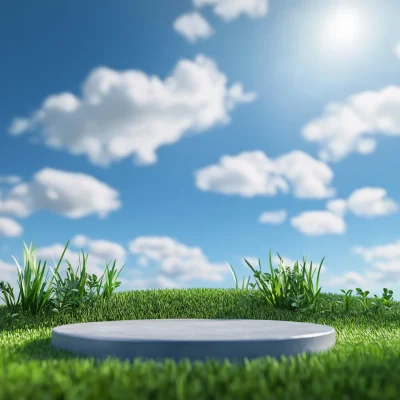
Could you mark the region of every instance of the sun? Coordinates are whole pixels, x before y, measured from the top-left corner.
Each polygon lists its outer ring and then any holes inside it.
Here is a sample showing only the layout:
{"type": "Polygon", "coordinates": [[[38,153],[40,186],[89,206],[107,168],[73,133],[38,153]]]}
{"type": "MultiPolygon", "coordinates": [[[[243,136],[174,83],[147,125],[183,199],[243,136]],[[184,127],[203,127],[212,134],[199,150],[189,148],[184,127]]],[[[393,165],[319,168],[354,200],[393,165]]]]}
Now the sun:
{"type": "Polygon", "coordinates": [[[322,30],[320,38],[323,46],[332,51],[333,50],[338,51],[352,49],[361,41],[364,30],[364,22],[361,14],[357,9],[346,6],[342,6],[334,9],[331,9],[322,24],[321,30],[322,30]]]}

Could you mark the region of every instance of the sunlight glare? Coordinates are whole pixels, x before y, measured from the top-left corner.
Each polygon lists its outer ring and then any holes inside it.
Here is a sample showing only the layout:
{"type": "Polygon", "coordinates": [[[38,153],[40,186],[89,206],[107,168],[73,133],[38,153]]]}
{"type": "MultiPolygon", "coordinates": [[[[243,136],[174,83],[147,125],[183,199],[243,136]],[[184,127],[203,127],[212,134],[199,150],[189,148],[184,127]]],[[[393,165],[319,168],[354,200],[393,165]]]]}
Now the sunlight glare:
{"type": "Polygon", "coordinates": [[[330,50],[347,50],[354,47],[354,45],[359,43],[363,33],[364,24],[360,14],[357,10],[346,6],[342,6],[330,12],[323,24],[321,39],[322,39],[322,45],[330,50]]]}

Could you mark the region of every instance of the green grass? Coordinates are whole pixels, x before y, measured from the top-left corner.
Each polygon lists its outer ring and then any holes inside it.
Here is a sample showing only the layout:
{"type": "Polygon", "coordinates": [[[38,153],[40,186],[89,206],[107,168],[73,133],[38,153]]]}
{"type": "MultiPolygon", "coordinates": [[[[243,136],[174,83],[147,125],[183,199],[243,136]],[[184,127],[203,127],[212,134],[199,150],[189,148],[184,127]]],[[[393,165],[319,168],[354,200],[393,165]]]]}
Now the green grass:
{"type": "MultiPolygon", "coordinates": [[[[9,301],[8,305],[0,307],[0,399],[155,399],[176,400],[216,399],[220,400],[263,399],[398,399],[400,391],[400,312],[389,291],[385,290],[381,299],[367,297],[367,293],[357,287],[357,296],[352,298],[350,290],[342,295],[321,292],[317,284],[315,290],[311,286],[303,265],[302,274],[286,276],[284,267],[273,271],[270,259],[271,274],[260,274],[252,267],[256,284],[239,287],[233,270],[237,289],[180,289],[146,290],[100,294],[92,279],[84,282],[96,292],[95,301],[89,301],[88,290],[79,291],[86,274],[56,282],[45,302],[38,294],[43,287],[37,283],[40,278],[40,268],[36,269],[36,261],[27,257],[19,281],[20,287],[26,285],[23,303],[12,305],[10,291],[4,283],[0,288],[9,301]],[[310,322],[332,326],[336,331],[336,345],[326,353],[303,354],[278,360],[266,357],[240,364],[211,361],[190,363],[187,359],[176,363],[171,360],[164,362],[137,360],[132,364],[113,358],[101,362],[89,357],[78,356],[51,347],[51,332],[53,327],[66,324],[96,321],[155,319],[163,318],[259,319],[310,322]],[[33,285],[28,288],[27,275],[33,278],[33,285]]],[[[109,288],[117,284],[111,280],[105,281],[109,288]]]]}

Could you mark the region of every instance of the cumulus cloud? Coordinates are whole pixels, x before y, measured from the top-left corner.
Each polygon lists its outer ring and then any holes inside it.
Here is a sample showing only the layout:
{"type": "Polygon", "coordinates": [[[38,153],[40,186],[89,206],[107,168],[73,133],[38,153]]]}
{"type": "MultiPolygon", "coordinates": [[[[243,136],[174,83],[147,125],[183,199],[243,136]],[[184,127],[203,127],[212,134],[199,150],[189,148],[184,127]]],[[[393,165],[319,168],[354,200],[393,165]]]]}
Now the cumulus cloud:
{"type": "Polygon", "coordinates": [[[347,200],[339,199],[332,200],[327,203],[327,208],[331,211],[342,216],[347,210],[360,217],[372,218],[378,216],[387,216],[397,212],[399,208],[397,203],[387,196],[387,192],[385,189],[377,187],[366,187],[353,191],[347,200]]]}
{"type": "Polygon", "coordinates": [[[309,212],[304,212],[291,219],[291,224],[294,228],[308,236],[320,236],[328,234],[343,234],[346,230],[346,225],[343,219],[339,216],[331,212],[327,211],[307,211],[309,212]]]}
{"type": "Polygon", "coordinates": [[[368,271],[362,274],[354,271],[349,271],[338,277],[331,276],[325,283],[324,281],[324,286],[338,286],[344,290],[353,289],[353,296],[354,294],[354,288],[359,287],[365,290],[369,290],[371,294],[368,295],[375,294],[371,291],[379,289],[380,293],[374,293],[380,295],[382,288],[380,285],[384,278],[383,274],[378,272],[368,271]]]}
{"type": "Polygon", "coordinates": [[[327,210],[341,217],[345,215],[347,208],[347,204],[346,200],[340,199],[336,199],[332,200],[327,201],[327,210]]]}
{"type": "Polygon", "coordinates": [[[212,6],[214,13],[223,19],[224,21],[229,22],[237,18],[241,15],[246,15],[252,18],[257,18],[264,17],[267,13],[269,8],[269,4],[268,0],[193,0],[193,5],[199,8],[205,6],[212,6]]]}
{"type": "Polygon", "coordinates": [[[206,167],[195,172],[196,185],[200,190],[217,192],[230,195],[234,194],[249,198],[257,195],[272,196],[277,195],[279,191],[285,194],[289,192],[289,182],[293,191],[294,196],[300,198],[325,198],[335,195],[335,190],[329,186],[334,175],[331,169],[321,161],[315,159],[301,151],[293,151],[274,160],[270,159],[261,151],[243,152],[236,156],[222,156],[219,164],[206,167]]]}
{"type": "Polygon", "coordinates": [[[142,260],[152,261],[156,261],[160,266],[157,276],[171,279],[179,285],[190,280],[197,279],[205,281],[220,282],[224,280],[226,274],[229,274],[229,269],[225,263],[210,263],[199,247],[189,247],[169,237],[151,236],[144,236],[137,238],[130,243],[129,248],[132,253],[140,256],[142,260]]]}
{"type": "Polygon", "coordinates": [[[277,211],[265,212],[260,215],[259,220],[260,223],[281,224],[282,223],[286,220],[287,216],[287,212],[284,210],[281,210],[277,211]]]}
{"type": "Polygon", "coordinates": [[[97,259],[105,260],[108,261],[116,259],[119,264],[125,264],[126,260],[126,252],[124,248],[118,243],[105,240],[95,240],[91,239],[84,235],[80,234],[75,236],[72,240],[72,244],[76,247],[83,248],[87,248],[89,253],[97,259]]]}
{"type": "Polygon", "coordinates": [[[394,52],[397,57],[400,58],[400,41],[394,48],[394,52]]]}
{"type": "Polygon", "coordinates": [[[186,13],[178,17],[175,21],[173,25],[174,29],[191,43],[195,43],[199,39],[206,39],[210,37],[214,34],[214,31],[210,25],[204,17],[200,13],[196,12],[189,12],[191,13],[186,13]]]}
{"type": "Polygon", "coordinates": [[[20,119],[14,120],[9,129],[10,134],[18,135],[28,131],[35,132],[40,131],[47,146],[60,150],[65,150],[75,155],[86,155],[92,163],[101,166],[107,166],[111,163],[132,156],[138,165],[150,165],[156,163],[157,159],[156,151],[160,146],[172,144],[178,141],[187,133],[204,131],[218,124],[226,124],[230,122],[229,112],[239,103],[253,102],[256,97],[255,93],[244,93],[241,83],[235,83],[228,88],[226,75],[219,71],[214,61],[202,55],[198,55],[194,61],[184,59],[179,61],[169,77],[163,81],[156,76],[148,76],[143,71],[133,70],[119,72],[105,67],[99,67],[92,71],[84,83],[82,99],[71,93],[63,93],[47,97],[41,108],[22,124],[20,119]]]}
{"type": "Polygon", "coordinates": [[[390,215],[398,211],[398,205],[391,199],[387,197],[387,192],[381,188],[366,187],[353,191],[347,200],[341,199],[334,199],[327,202],[327,211],[312,211],[304,212],[291,219],[291,223],[294,228],[309,236],[318,236],[328,234],[343,234],[346,230],[346,225],[343,219],[344,215],[348,211],[360,217],[371,218],[378,216],[383,216],[390,215]]]}
{"type": "Polygon", "coordinates": [[[348,209],[357,216],[365,217],[384,216],[390,215],[398,211],[398,205],[391,199],[387,197],[387,191],[381,188],[375,187],[368,187],[356,190],[350,195],[347,201],[348,209]]]}
{"type": "Polygon", "coordinates": [[[322,116],[313,120],[302,128],[302,135],[306,140],[319,143],[320,147],[319,157],[326,162],[337,162],[344,158],[352,152],[357,152],[361,154],[369,154],[375,151],[377,135],[400,136],[400,86],[389,86],[379,91],[366,91],[350,96],[344,103],[331,103],[326,107],[322,116]]]}
{"type": "Polygon", "coordinates": [[[15,237],[19,236],[23,233],[23,228],[15,221],[9,218],[0,217],[0,236],[15,237]]]}
{"type": "Polygon", "coordinates": [[[336,285],[345,285],[349,288],[360,287],[366,290],[375,291],[375,294],[381,295],[382,291],[382,287],[389,287],[395,283],[400,281],[400,240],[396,242],[384,245],[372,246],[368,247],[362,246],[355,246],[351,249],[352,253],[360,256],[365,261],[371,264],[372,269],[366,271],[361,274],[355,271],[350,271],[339,277],[334,277],[330,279],[327,285],[331,286],[336,285]]]}
{"type": "Polygon", "coordinates": [[[8,184],[12,185],[20,182],[21,180],[21,178],[15,175],[9,175],[7,176],[0,176],[0,183],[8,184]]]}
{"type": "Polygon", "coordinates": [[[5,199],[0,198],[0,213],[12,214],[18,217],[27,217],[36,211],[41,210],[50,211],[64,216],[68,218],[75,219],[95,214],[104,219],[109,213],[120,208],[121,205],[118,199],[118,192],[106,184],[101,182],[88,174],[67,172],[49,168],[45,168],[37,172],[33,177],[32,182],[18,184],[11,189],[5,199]]]}
{"type": "Polygon", "coordinates": [[[370,262],[374,262],[380,260],[390,261],[394,259],[400,259],[400,240],[397,242],[385,245],[368,247],[356,246],[352,248],[352,252],[361,256],[365,261],[370,262]]]}

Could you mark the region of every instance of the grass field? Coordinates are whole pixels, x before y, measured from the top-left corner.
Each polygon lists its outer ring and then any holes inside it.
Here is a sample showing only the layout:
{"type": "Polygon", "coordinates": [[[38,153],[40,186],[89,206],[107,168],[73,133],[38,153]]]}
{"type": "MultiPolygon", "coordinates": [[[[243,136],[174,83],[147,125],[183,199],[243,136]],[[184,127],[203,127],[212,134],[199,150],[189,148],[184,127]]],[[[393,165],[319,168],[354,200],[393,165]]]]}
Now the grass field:
{"type": "Polygon", "coordinates": [[[400,313],[388,290],[384,291],[381,299],[367,297],[367,293],[358,288],[356,296],[351,296],[350,290],[342,295],[322,293],[320,288],[311,287],[311,275],[307,275],[303,264],[302,273],[285,275],[285,268],[273,270],[270,256],[270,274],[264,274],[252,268],[256,284],[239,287],[233,270],[236,285],[235,289],[178,289],[146,290],[112,293],[113,287],[119,285],[108,277],[103,292],[90,297],[87,290],[79,291],[85,285],[98,288],[85,272],[85,259],[81,275],[73,275],[46,291],[42,290],[40,269],[26,247],[26,257],[19,281],[23,294],[21,302],[12,304],[10,290],[3,282],[0,287],[8,305],[0,307],[0,399],[191,399],[233,399],[398,399],[400,391],[400,313]],[[51,347],[51,331],[54,326],[83,322],[158,318],[176,318],[259,319],[310,322],[332,326],[336,331],[336,345],[326,353],[301,355],[277,360],[266,357],[248,362],[244,365],[211,361],[191,363],[187,360],[161,362],[137,360],[132,364],[111,358],[101,362],[88,357],[77,356],[51,347]],[[50,293],[47,301],[43,302],[44,293],[50,293]]]}

